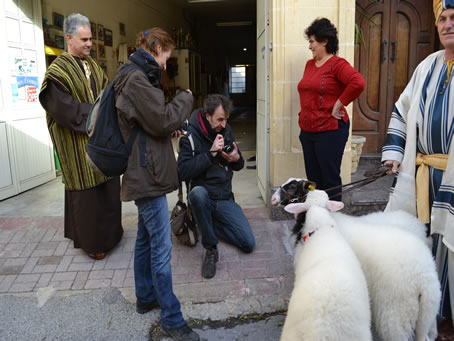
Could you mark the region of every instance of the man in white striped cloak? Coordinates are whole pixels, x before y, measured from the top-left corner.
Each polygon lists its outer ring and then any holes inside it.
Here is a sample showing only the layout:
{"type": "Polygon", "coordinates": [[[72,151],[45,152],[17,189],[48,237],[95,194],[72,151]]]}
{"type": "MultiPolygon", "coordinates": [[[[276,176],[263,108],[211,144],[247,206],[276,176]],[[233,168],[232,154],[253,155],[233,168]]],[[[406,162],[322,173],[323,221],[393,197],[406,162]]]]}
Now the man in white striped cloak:
{"type": "Polygon", "coordinates": [[[402,209],[418,216],[419,220],[426,223],[433,238],[433,253],[436,260],[442,291],[442,297],[439,314],[440,318],[439,328],[440,340],[452,340],[454,329],[452,322],[454,303],[454,143],[454,89],[453,80],[454,40],[454,0],[433,0],[435,20],[441,44],[446,48],[430,55],[418,65],[411,79],[394,107],[382,153],[382,161],[386,164],[392,164],[392,172],[397,175],[391,191],[389,202],[386,210],[402,209]]]}

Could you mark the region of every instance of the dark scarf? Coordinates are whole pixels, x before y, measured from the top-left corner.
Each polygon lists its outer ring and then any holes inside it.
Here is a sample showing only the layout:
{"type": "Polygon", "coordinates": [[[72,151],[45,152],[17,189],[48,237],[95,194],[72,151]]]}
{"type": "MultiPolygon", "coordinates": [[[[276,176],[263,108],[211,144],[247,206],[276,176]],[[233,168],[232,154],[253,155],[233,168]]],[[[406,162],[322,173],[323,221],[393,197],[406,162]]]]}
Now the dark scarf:
{"type": "Polygon", "coordinates": [[[153,86],[162,89],[161,81],[162,75],[162,69],[156,61],[154,57],[148,52],[141,48],[138,48],[134,53],[130,55],[128,59],[138,65],[145,73],[153,86]]]}
{"type": "Polygon", "coordinates": [[[218,133],[224,136],[225,132],[225,128],[224,128],[219,132],[211,128],[210,122],[206,119],[206,115],[204,115],[202,111],[199,111],[198,116],[198,120],[201,130],[205,136],[207,136],[213,142],[218,133]]]}

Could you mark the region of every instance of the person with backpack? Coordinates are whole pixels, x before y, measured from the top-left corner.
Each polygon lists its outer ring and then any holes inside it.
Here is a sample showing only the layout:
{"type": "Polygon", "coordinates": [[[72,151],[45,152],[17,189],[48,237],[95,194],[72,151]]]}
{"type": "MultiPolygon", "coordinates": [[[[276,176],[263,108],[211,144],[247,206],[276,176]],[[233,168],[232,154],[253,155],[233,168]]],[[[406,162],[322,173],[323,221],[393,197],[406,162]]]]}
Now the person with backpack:
{"type": "Polygon", "coordinates": [[[168,206],[166,195],[179,187],[179,181],[176,162],[170,136],[177,132],[192,109],[193,97],[190,90],[182,91],[167,104],[161,85],[162,71],[166,69],[166,63],[176,45],[169,34],[160,28],[151,28],[138,34],[136,42],[137,49],[120,69],[114,81],[118,122],[124,141],[128,140],[135,127],[140,127],[128,160],[128,166],[122,178],[121,201],[134,201],[138,209],[138,228],[134,258],[134,271],[136,295],[136,310],[140,315],[160,306],[161,328],[175,340],[199,340],[199,336],[186,323],[181,312],[180,304],[173,291],[170,259],[172,247],[168,206]],[[139,68],[131,69],[132,63],[139,68]],[[126,68],[130,68],[129,72],[122,72],[126,68]]]}
{"type": "Polygon", "coordinates": [[[92,44],[92,37],[89,18],[75,12],[64,20],[64,29],[68,50],[55,59],[46,72],[39,96],[40,103],[46,111],[47,124],[62,170],[62,180],[65,186],[64,223],[64,236],[74,241],[74,248],[81,248],[92,258],[98,260],[104,258],[106,252],[115,247],[122,238],[123,230],[121,222],[120,177],[107,178],[93,171],[86,161],[85,154],[85,145],[88,138],[86,128],[87,117],[96,98],[107,85],[108,80],[102,69],[90,55],[92,44]]]}

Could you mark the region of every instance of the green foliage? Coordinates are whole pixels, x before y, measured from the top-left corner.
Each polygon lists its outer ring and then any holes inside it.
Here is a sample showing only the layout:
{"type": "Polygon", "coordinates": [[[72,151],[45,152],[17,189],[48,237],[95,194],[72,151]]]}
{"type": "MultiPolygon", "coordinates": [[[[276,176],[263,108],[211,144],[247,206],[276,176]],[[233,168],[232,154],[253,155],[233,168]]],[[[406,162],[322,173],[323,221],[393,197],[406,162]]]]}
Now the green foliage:
{"type": "MultiPolygon", "coordinates": [[[[360,19],[365,18],[369,21],[372,25],[377,26],[372,15],[367,11],[366,6],[362,6],[357,0],[356,3],[356,11],[359,13],[360,19]]],[[[366,46],[363,32],[359,24],[356,21],[355,26],[355,46],[359,46],[360,43],[365,49],[366,46]]],[[[378,0],[368,0],[369,4],[370,3],[380,2],[378,0]]]]}

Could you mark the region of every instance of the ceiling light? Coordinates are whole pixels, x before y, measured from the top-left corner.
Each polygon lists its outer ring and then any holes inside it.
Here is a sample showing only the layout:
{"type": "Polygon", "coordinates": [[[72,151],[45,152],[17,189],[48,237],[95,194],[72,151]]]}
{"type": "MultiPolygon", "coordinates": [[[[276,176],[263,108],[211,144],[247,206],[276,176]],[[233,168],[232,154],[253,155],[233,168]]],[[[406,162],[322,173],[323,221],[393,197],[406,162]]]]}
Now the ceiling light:
{"type": "Polygon", "coordinates": [[[247,51],[247,48],[243,48],[243,51],[247,51]]]}
{"type": "Polygon", "coordinates": [[[247,26],[252,25],[252,21],[237,21],[235,22],[218,22],[217,21],[216,26],[220,27],[233,26],[247,26]]]}
{"type": "Polygon", "coordinates": [[[199,3],[214,2],[220,2],[225,0],[189,0],[186,2],[191,3],[199,3]]]}

